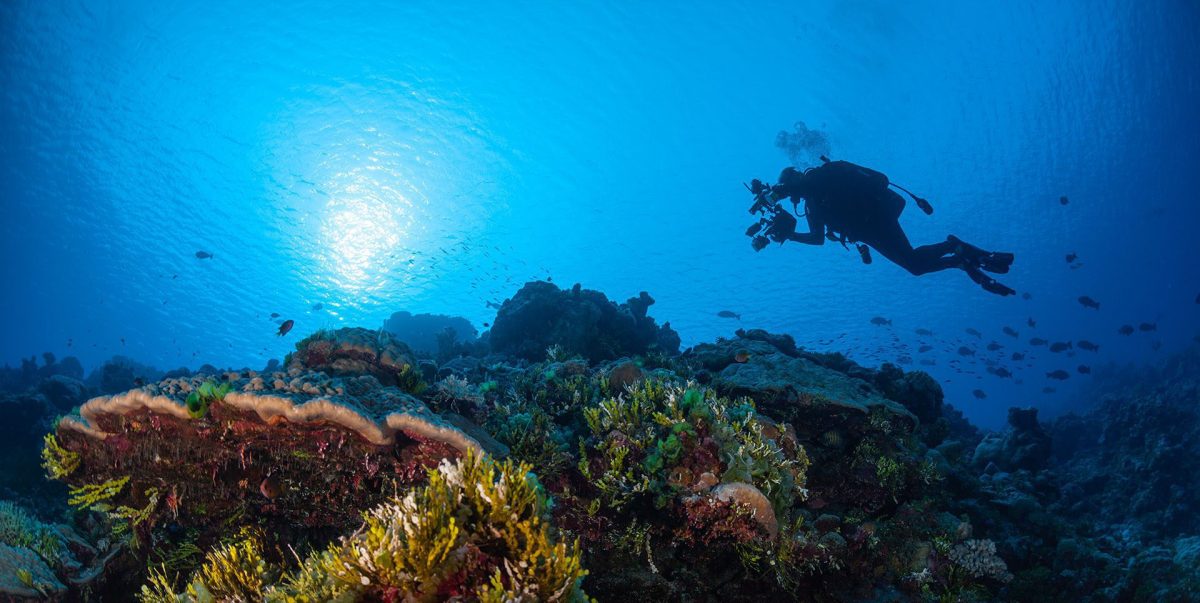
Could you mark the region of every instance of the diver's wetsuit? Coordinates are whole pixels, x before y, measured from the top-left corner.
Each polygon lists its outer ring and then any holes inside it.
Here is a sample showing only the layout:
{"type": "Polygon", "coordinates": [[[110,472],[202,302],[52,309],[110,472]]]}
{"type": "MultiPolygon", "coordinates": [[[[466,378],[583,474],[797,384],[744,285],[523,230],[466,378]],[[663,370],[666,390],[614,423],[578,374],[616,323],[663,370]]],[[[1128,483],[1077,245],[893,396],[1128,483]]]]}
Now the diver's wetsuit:
{"type": "Polygon", "coordinates": [[[844,161],[833,161],[803,173],[790,168],[784,170],[773,190],[779,197],[789,197],[796,203],[805,200],[809,233],[796,233],[793,227],[775,235],[776,240],[787,240],[816,245],[824,244],[827,228],[833,240],[865,243],[885,257],[916,276],[952,268],[961,268],[977,283],[990,292],[1008,296],[1014,291],[983,274],[981,270],[1006,274],[1013,258],[1012,254],[987,252],[965,243],[952,235],[943,242],[913,248],[898,221],[905,206],[904,198],[888,188],[889,182],[885,174],[844,161]]]}

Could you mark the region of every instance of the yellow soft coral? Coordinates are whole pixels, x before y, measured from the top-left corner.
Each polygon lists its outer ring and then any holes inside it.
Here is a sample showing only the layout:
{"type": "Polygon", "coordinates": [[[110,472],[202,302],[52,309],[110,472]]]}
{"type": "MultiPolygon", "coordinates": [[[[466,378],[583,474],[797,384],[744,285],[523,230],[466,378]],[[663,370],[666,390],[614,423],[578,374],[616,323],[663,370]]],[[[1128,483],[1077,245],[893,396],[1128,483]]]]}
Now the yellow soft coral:
{"type": "Polygon", "coordinates": [[[61,479],[70,475],[79,467],[81,460],[79,454],[61,447],[54,433],[44,435],[44,446],[41,453],[42,459],[42,466],[45,470],[48,478],[53,479],[61,479]]]}
{"type": "Polygon", "coordinates": [[[70,497],[68,501],[70,505],[82,509],[104,504],[108,500],[116,496],[130,480],[129,475],[95,484],[87,484],[77,487],[71,487],[69,491],[70,497]]]}

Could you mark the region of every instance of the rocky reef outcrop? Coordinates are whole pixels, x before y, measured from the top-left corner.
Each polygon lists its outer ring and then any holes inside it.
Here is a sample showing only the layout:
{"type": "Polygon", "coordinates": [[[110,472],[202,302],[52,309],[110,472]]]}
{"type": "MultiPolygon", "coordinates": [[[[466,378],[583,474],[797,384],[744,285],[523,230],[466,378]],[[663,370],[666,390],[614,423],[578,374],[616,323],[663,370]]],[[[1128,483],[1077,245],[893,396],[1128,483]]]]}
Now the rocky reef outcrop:
{"type": "Polygon", "coordinates": [[[653,351],[664,354],[678,353],[680,339],[668,324],[658,325],[646,312],[655,301],[645,292],[621,304],[610,301],[603,293],[575,285],[571,290],[563,290],[548,281],[529,282],[511,298],[502,303],[489,334],[489,341],[493,352],[532,361],[545,359],[548,347],[559,346],[567,355],[579,355],[594,363],[653,351]]]}

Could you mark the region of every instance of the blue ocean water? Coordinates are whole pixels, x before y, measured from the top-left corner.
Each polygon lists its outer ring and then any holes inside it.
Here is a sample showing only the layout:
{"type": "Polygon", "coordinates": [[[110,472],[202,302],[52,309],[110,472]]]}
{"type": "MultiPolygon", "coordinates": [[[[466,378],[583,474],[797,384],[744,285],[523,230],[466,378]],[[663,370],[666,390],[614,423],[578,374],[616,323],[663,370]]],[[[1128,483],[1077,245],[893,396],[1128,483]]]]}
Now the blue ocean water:
{"type": "Polygon", "coordinates": [[[0,5],[0,250],[3,281],[0,363],[44,352],[78,356],[90,370],[117,353],[159,367],[259,366],[290,351],[295,340],[323,327],[380,325],[395,310],[463,315],[483,329],[500,302],[529,280],[550,278],[564,287],[577,282],[621,300],[647,289],[657,301],[650,314],[678,329],[686,346],[754,326],[791,334],[809,348],[842,352],[871,367],[906,356],[936,360],[927,370],[944,384],[948,399],[981,425],[998,426],[1011,405],[1036,405],[1051,413],[1088,404],[1088,381],[1075,367],[1144,363],[1190,344],[1200,328],[1200,211],[1193,185],[1200,158],[1200,11],[1193,2],[913,2],[407,3],[83,2],[13,0],[0,5]],[[750,222],[744,181],[773,178],[791,160],[774,139],[800,122],[827,135],[831,157],[868,165],[934,202],[933,217],[908,208],[901,220],[914,244],[939,241],[949,234],[1018,256],[1007,283],[1031,299],[987,295],[956,270],[916,278],[879,258],[870,267],[839,247],[774,246],[755,254],[742,232],[750,222]],[[1101,351],[1058,354],[1027,344],[1030,338],[1097,342],[1101,351]],[[1016,378],[989,375],[983,360],[1028,351],[1027,361],[1004,361],[1016,378]],[[271,312],[296,321],[290,337],[278,338],[271,312]],[[1120,325],[1155,322],[1157,331],[1121,336],[1120,325]],[[1082,294],[1100,301],[1099,311],[1079,305],[1082,294]],[[1044,373],[1064,369],[1072,377],[1049,382],[1044,373]],[[978,349],[974,359],[956,354],[963,344],[978,349]],[[721,309],[738,312],[741,321],[716,317],[721,309]]]}

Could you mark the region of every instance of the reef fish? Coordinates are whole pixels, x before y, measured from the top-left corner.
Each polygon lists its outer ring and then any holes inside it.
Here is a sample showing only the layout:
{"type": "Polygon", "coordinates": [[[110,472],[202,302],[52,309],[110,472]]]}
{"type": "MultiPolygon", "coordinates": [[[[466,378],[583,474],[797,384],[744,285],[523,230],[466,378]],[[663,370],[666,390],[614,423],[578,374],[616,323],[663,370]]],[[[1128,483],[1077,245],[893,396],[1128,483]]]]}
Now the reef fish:
{"type": "Polygon", "coordinates": [[[319,311],[323,309],[323,304],[321,303],[317,303],[312,306],[312,311],[319,311]]]}
{"type": "Polygon", "coordinates": [[[1054,353],[1059,353],[1067,350],[1072,348],[1072,342],[1056,342],[1050,345],[1050,351],[1054,353]]]}
{"type": "Polygon", "coordinates": [[[1049,378],[1059,380],[1065,380],[1069,378],[1069,373],[1063,370],[1059,369],[1052,372],[1047,372],[1046,375],[1049,378]]]}
{"type": "Polygon", "coordinates": [[[879,316],[875,316],[870,320],[871,324],[879,326],[889,326],[893,323],[891,320],[884,317],[879,316]]]}
{"type": "Polygon", "coordinates": [[[931,336],[934,334],[931,330],[923,328],[919,328],[914,331],[919,336],[931,336]]]}
{"type": "Polygon", "coordinates": [[[975,398],[980,399],[987,399],[987,393],[980,389],[975,389],[972,393],[975,398]]]}
{"type": "Polygon", "coordinates": [[[1157,329],[1156,323],[1146,323],[1144,322],[1139,325],[1139,330],[1143,332],[1147,332],[1156,331],[1157,329]]]}
{"type": "Polygon", "coordinates": [[[1015,338],[1019,336],[1018,332],[1009,326],[1006,326],[1002,329],[1005,334],[1015,338]]]}
{"type": "Polygon", "coordinates": [[[977,330],[973,328],[966,328],[965,332],[977,338],[982,338],[982,333],[981,333],[977,330]]]}
{"type": "Polygon", "coordinates": [[[1032,299],[1032,295],[1028,292],[1024,292],[1023,294],[1022,292],[1022,299],[1027,301],[1032,299]]]}
{"type": "Polygon", "coordinates": [[[1003,346],[994,341],[987,344],[987,351],[995,351],[1000,350],[1003,346]]]}
{"type": "Polygon", "coordinates": [[[1089,374],[1091,373],[1091,369],[1089,366],[1085,365],[1080,365],[1077,367],[1077,371],[1081,374],[1089,374]]]}
{"type": "Polygon", "coordinates": [[[1011,355],[1011,359],[1014,361],[1019,361],[1024,360],[1025,356],[1025,354],[1019,352],[1015,352],[1011,355]]]}
{"type": "Polygon", "coordinates": [[[1003,367],[988,367],[987,372],[998,377],[1005,378],[1012,377],[1012,373],[1007,369],[1003,367]]]}
{"type": "Polygon", "coordinates": [[[1031,317],[1030,316],[1027,320],[1027,325],[1031,328],[1035,328],[1036,326],[1036,321],[1031,317]]]}
{"type": "Polygon", "coordinates": [[[930,351],[934,348],[930,345],[923,345],[918,348],[918,352],[923,353],[930,351]]]}
{"type": "Polygon", "coordinates": [[[1096,352],[1099,350],[1100,346],[1094,343],[1087,340],[1081,340],[1077,342],[1079,348],[1087,351],[1096,352]]]}
{"type": "Polygon", "coordinates": [[[1064,195],[1059,198],[1060,205],[1064,205],[1062,206],[1068,205],[1069,201],[1068,197],[1064,195]]]}
{"type": "Polygon", "coordinates": [[[199,259],[209,259],[214,258],[214,255],[206,251],[203,250],[195,252],[195,257],[199,259]]]}
{"type": "Polygon", "coordinates": [[[1043,346],[1049,343],[1046,339],[1038,338],[1032,338],[1029,343],[1034,346],[1043,346]]]}
{"type": "Polygon", "coordinates": [[[960,346],[956,352],[961,356],[974,356],[975,352],[974,350],[965,346],[960,346]]]}
{"type": "Polygon", "coordinates": [[[294,326],[294,320],[290,319],[280,324],[279,329],[277,335],[282,336],[286,335],[294,326]]]}
{"type": "Polygon", "coordinates": [[[1118,329],[1118,333],[1122,335],[1131,335],[1135,330],[1133,326],[1128,324],[1124,325],[1118,329]]]}
{"type": "Polygon", "coordinates": [[[1068,253],[1065,257],[1067,263],[1072,263],[1074,262],[1078,259],[1078,255],[1074,252],[1068,253]]]}
{"type": "Polygon", "coordinates": [[[738,350],[734,357],[735,362],[740,363],[745,363],[749,361],[751,355],[748,351],[744,350],[738,350]]]}
{"type": "Polygon", "coordinates": [[[1085,295],[1078,298],[1078,302],[1086,308],[1090,308],[1098,310],[1100,309],[1100,303],[1090,297],[1085,295]]]}
{"type": "Polygon", "coordinates": [[[273,319],[277,318],[281,315],[279,313],[275,312],[274,312],[270,314],[270,318],[273,319]]]}
{"type": "Polygon", "coordinates": [[[283,486],[278,479],[272,476],[264,478],[260,484],[260,493],[265,497],[271,500],[278,498],[283,492],[283,486]]]}
{"type": "Polygon", "coordinates": [[[717,313],[717,316],[723,318],[733,318],[739,320],[741,319],[741,315],[728,310],[722,310],[717,313]]]}

